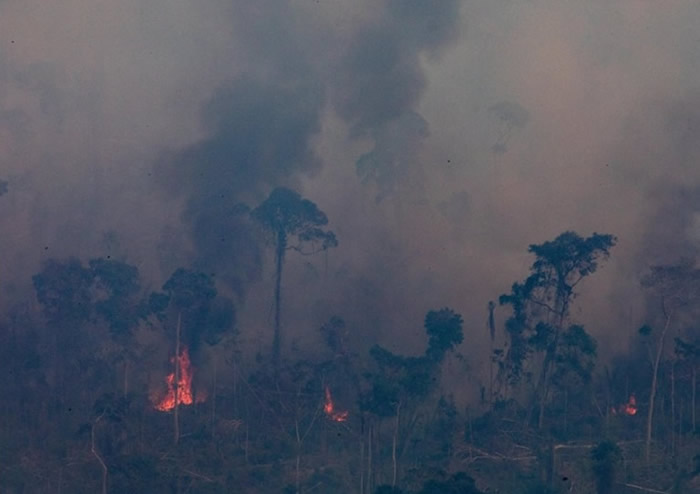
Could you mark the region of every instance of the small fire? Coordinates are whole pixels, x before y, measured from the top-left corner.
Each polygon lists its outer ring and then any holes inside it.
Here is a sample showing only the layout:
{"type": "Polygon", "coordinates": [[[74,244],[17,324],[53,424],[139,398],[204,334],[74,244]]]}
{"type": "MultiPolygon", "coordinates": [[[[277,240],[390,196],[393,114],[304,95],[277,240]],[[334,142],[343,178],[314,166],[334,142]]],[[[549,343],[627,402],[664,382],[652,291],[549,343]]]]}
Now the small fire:
{"type": "Polygon", "coordinates": [[[325,392],[325,396],[324,411],[327,416],[332,420],[338,422],[345,422],[348,417],[348,411],[335,411],[335,407],[332,398],[330,390],[326,385],[325,392]]]}
{"type": "Polygon", "coordinates": [[[635,415],[637,412],[637,406],[636,399],[634,395],[635,394],[631,394],[627,404],[626,404],[622,407],[621,408],[623,413],[627,415],[635,415]]]}
{"type": "Polygon", "coordinates": [[[631,394],[627,403],[625,404],[621,404],[617,409],[614,407],[610,408],[613,415],[617,415],[618,414],[631,416],[636,415],[638,410],[637,405],[635,394],[631,394]]]}
{"type": "MultiPolygon", "coordinates": [[[[192,382],[192,371],[191,364],[187,347],[183,347],[181,354],[177,359],[177,364],[179,368],[179,381],[177,384],[177,402],[181,405],[190,405],[193,403],[192,382]]],[[[168,390],[164,398],[155,405],[155,408],[160,411],[169,411],[175,408],[176,403],[175,382],[175,372],[168,374],[166,381],[168,390]]],[[[170,361],[174,363],[175,356],[170,361]]]]}

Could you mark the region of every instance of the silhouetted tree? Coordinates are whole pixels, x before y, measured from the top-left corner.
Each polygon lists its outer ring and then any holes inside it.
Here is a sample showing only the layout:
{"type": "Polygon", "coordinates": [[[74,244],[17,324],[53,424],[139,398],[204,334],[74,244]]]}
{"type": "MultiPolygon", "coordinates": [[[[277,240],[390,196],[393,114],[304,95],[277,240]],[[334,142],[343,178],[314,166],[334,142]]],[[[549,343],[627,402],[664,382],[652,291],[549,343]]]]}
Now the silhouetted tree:
{"type": "Polygon", "coordinates": [[[513,314],[506,324],[511,346],[505,356],[505,365],[511,381],[519,379],[524,364],[530,354],[536,352],[543,355],[536,386],[536,394],[539,404],[538,427],[542,427],[545,407],[550,389],[553,370],[557,363],[557,354],[576,288],[583,279],[597,270],[599,260],[607,258],[616,241],[612,235],[596,233],[585,239],[574,232],[564,232],[554,240],[538,245],[531,245],[528,251],[535,255],[530,276],[523,282],[514,284],[509,294],[500,295],[499,301],[502,305],[507,304],[512,306],[513,314]]]}
{"type": "Polygon", "coordinates": [[[680,359],[690,367],[691,379],[691,419],[692,433],[696,433],[696,403],[697,381],[697,371],[700,364],[700,341],[687,341],[680,338],[676,338],[676,352],[680,359]]]}
{"type": "Polygon", "coordinates": [[[43,264],[41,271],[32,278],[38,301],[42,306],[42,311],[50,324],[63,328],[73,325],[77,326],[90,319],[92,311],[92,301],[91,290],[94,274],[77,259],[73,258],[64,261],[50,259],[43,264]]]}
{"type": "Polygon", "coordinates": [[[463,333],[462,329],[463,321],[461,315],[448,308],[444,308],[437,311],[431,311],[426,314],[424,326],[427,334],[429,338],[426,356],[434,362],[439,362],[443,360],[445,353],[463,342],[463,333]]]}
{"type": "Polygon", "coordinates": [[[290,249],[306,254],[310,254],[333,247],[337,246],[337,241],[334,233],[323,229],[328,222],[327,216],[312,201],[302,198],[297,192],[283,187],[279,187],[273,190],[265,201],[251,212],[251,216],[271,235],[275,253],[275,323],[272,353],[273,357],[273,364],[277,372],[279,368],[281,341],[281,323],[280,319],[281,303],[281,285],[283,266],[286,253],[290,249]]]}
{"type": "Polygon", "coordinates": [[[437,311],[429,311],[426,316],[424,325],[428,339],[428,344],[424,355],[417,357],[406,357],[395,354],[377,344],[369,351],[377,367],[377,372],[367,374],[371,388],[360,397],[360,408],[382,418],[394,418],[394,427],[392,442],[392,486],[396,485],[398,470],[398,461],[397,450],[402,414],[409,413],[409,418],[406,422],[406,429],[410,432],[417,420],[418,407],[436,388],[439,381],[439,367],[447,352],[463,341],[462,317],[449,308],[444,308],[437,311]]]}
{"type": "Polygon", "coordinates": [[[597,354],[597,344],[594,338],[586,332],[583,326],[574,324],[562,332],[552,373],[552,384],[563,397],[564,411],[563,409],[564,430],[565,434],[568,426],[569,401],[580,404],[586,403],[590,397],[591,382],[597,354]]]}
{"type": "Polygon", "coordinates": [[[89,265],[94,278],[95,313],[106,321],[112,338],[121,347],[121,357],[124,367],[123,389],[125,397],[128,392],[128,371],[132,334],[141,319],[146,318],[148,311],[147,304],[141,296],[140,274],[137,268],[124,262],[101,258],[89,260],[89,265]]]}
{"type": "Polygon", "coordinates": [[[78,340],[80,329],[91,319],[93,312],[92,286],[95,275],[77,259],[73,258],[64,261],[49,259],[43,265],[41,271],[32,278],[37,298],[42,307],[42,311],[52,330],[53,344],[57,361],[56,374],[60,396],[65,399],[65,373],[67,365],[77,360],[67,354],[72,350],[78,351],[85,348],[85,340],[79,348],[72,344],[78,340]]]}
{"type": "Polygon", "coordinates": [[[666,337],[673,320],[678,316],[678,312],[692,301],[697,301],[700,297],[700,269],[696,269],[691,262],[686,260],[674,265],[652,266],[649,273],[643,278],[642,283],[660,303],[660,309],[663,319],[663,325],[660,333],[655,342],[655,351],[652,352],[652,346],[651,337],[653,333],[651,326],[645,325],[639,331],[641,336],[645,337],[650,353],[654,353],[652,361],[652,375],[646,428],[645,449],[646,462],[649,462],[653,427],[654,408],[657,389],[659,368],[664,350],[666,337]]]}
{"type": "MultiPolygon", "coordinates": [[[[233,325],[235,315],[233,304],[225,299],[217,301],[217,291],[212,278],[207,274],[182,268],[178,268],[163,286],[163,293],[152,293],[149,300],[151,310],[163,321],[175,319],[174,327],[174,382],[178,383],[180,378],[179,359],[181,352],[181,344],[183,339],[192,351],[196,350],[201,340],[215,342],[218,336],[233,325]],[[169,312],[171,317],[167,317],[169,312]]],[[[178,386],[174,386],[175,394],[174,421],[174,440],[177,445],[179,438],[179,409],[178,386]]]]}

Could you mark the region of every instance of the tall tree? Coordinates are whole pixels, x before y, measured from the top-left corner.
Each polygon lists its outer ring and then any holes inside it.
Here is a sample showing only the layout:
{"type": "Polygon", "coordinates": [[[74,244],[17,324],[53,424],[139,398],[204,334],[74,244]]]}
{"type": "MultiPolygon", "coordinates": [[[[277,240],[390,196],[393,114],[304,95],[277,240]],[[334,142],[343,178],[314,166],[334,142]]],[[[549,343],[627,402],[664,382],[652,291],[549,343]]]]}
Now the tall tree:
{"type": "MultiPolygon", "coordinates": [[[[217,292],[213,279],[204,273],[178,268],[163,286],[163,293],[155,293],[150,296],[150,310],[163,321],[170,321],[174,328],[171,334],[174,338],[174,382],[179,384],[180,374],[180,358],[183,345],[187,345],[190,351],[194,352],[202,340],[212,344],[218,340],[223,332],[231,328],[235,321],[235,313],[233,305],[228,299],[217,298],[217,292]]],[[[174,419],[174,443],[179,443],[179,385],[175,384],[174,389],[175,394],[174,419]]]]}
{"type": "MultiPolygon", "coordinates": [[[[404,436],[408,436],[418,420],[419,405],[436,389],[439,379],[440,366],[448,352],[452,350],[463,341],[462,316],[451,309],[445,308],[438,310],[432,310],[427,313],[424,322],[424,327],[429,340],[424,355],[416,357],[397,355],[377,344],[369,351],[377,367],[377,372],[367,374],[371,388],[360,396],[360,408],[380,418],[394,418],[394,426],[392,441],[392,487],[396,486],[398,475],[399,453],[397,449],[403,416],[406,430],[404,436]]],[[[371,491],[371,477],[368,471],[368,491],[371,491]]]]}
{"type": "Polygon", "coordinates": [[[124,369],[123,382],[123,391],[125,397],[128,393],[129,385],[128,373],[132,339],[132,334],[141,319],[147,316],[147,305],[141,297],[141,287],[139,269],[122,261],[101,258],[89,260],[89,265],[94,278],[93,296],[95,300],[95,311],[107,324],[112,338],[119,346],[124,369]]]}
{"type": "Polygon", "coordinates": [[[649,273],[642,279],[642,284],[658,301],[663,322],[661,331],[655,342],[655,349],[653,353],[651,338],[653,332],[651,326],[645,325],[638,331],[645,339],[652,356],[652,374],[646,427],[645,448],[646,461],[649,462],[653,429],[653,421],[659,369],[664,350],[667,333],[671,327],[674,320],[678,318],[679,311],[700,297],[700,269],[695,268],[692,262],[686,260],[674,265],[652,266],[649,273]]]}
{"type": "Polygon", "coordinates": [[[687,341],[680,338],[676,338],[676,353],[680,358],[683,363],[690,367],[691,381],[691,419],[692,433],[695,434],[696,430],[696,402],[697,380],[697,372],[700,365],[700,340],[691,341],[687,341]]]}
{"type": "Polygon", "coordinates": [[[91,318],[93,311],[92,286],[94,279],[92,271],[84,266],[78,259],[71,258],[64,261],[49,259],[43,265],[41,271],[32,278],[37,298],[42,307],[42,311],[52,330],[53,345],[55,353],[56,371],[56,377],[61,398],[65,400],[65,387],[66,369],[78,359],[72,358],[68,353],[82,349],[85,343],[79,347],[74,345],[82,328],[91,318]]]}
{"type": "Polygon", "coordinates": [[[572,301],[576,295],[575,289],[584,278],[596,271],[600,259],[606,259],[617,238],[611,235],[595,233],[586,239],[571,231],[560,234],[555,240],[529,246],[529,252],[535,255],[530,276],[523,282],[514,284],[509,294],[500,295],[499,301],[502,305],[507,304],[513,307],[513,316],[505,323],[510,339],[510,347],[505,356],[505,367],[511,374],[511,378],[518,378],[529,355],[534,352],[543,356],[536,385],[536,398],[539,406],[538,427],[543,425],[544,413],[562,335],[565,331],[572,301]]]}
{"type": "Polygon", "coordinates": [[[303,198],[296,192],[287,188],[280,187],[273,190],[267,199],[251,212],[251,216],[270,234],[275,254],[275,287],[274,291],[275,309],[274,334],[272,351],[275,373],[279,368],[281,341],[281,285],[283,268],[286,252],[290,250],[295,250],[303,254],[311,254],[337,246],[337,240],[334,233],[323,228],[328,222],[326,214],[318,208],[316,204],[309,200],[303,198]]]}

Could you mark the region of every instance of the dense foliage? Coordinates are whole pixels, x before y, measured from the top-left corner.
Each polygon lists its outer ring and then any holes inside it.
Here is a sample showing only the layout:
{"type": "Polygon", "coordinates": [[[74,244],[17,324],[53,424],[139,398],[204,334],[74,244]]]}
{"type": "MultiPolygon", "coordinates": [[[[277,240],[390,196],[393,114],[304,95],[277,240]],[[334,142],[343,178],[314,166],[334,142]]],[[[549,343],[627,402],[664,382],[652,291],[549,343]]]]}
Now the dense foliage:
{"type": "Polygon", "coordinates": [[[219,289],[215,277],[187,266],[176,269],[159,290],[151,290],[135,265],[116,259],[49,259],[32,279],[36,299],[14,305],[1,319],[0,363],[2,396],[0,436],[0,490],[4,493],[287,493],[438,494],[600,492],[690,492],[699,486],[700,463],[696,397],[700,339],[694,316],[700,305],[696,284],[700,277],[692,262],[653,267],[643,282],[649,293],[648,323],[632,341],[631,351],[607,363],[597,362],[598,342],[573,315],[577,291],[611,254],[616,238],[598,233],[586,238],[570,231],[528,250],[535,257],[529,274],[499,298],[503,310],[489,302],[488,323],[492,355],[481,355],[470,346],[474,328],[465,328],[462,316],[451,307],[436,308],[425,315],[423,350],[409,355],[396,352],[384,342],[376,342],[367,353],[357,353],[356,332],[337,314],[313,332],[322,351],[281,352],[280,281],[285,253],[290,247],[308,253],[338,245],[324,212],[289,189],[276,189],[248,218],[261,227],[274,248],[276,319],[268,335],[273,345],[254,360],[240,358],[245,345],[237,339],[237,306],[219,289]],[[481,398],[456,399],[461,390],[445,378],[446,368],[456,368],[462,382],[478,382],[481,398]],[[488,382],[480,382],[479,366],[492,369],[488,382]]]}

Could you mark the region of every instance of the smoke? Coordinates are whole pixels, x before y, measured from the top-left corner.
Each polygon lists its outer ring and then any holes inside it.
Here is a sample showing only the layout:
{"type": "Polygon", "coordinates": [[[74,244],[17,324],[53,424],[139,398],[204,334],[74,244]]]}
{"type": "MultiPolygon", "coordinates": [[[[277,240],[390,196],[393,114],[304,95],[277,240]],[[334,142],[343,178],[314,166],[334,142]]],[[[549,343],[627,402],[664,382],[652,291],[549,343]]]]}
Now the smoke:
{"type": "MultiPolygon", "coordinates": [[[[612,233],[620,239],[609,262],[584,284],[574,315],[609,349],[623,348],[644,313],[638,280],[647,265],[695,255],[700,241],[699,156],[700,98],[695,29],[700,13],[693,0],[564,2],[552,0],[477,2],[400,0],[347,2],[210,0],[205,2],[67,1],[49,5],[38,0],[6,0],[0,4],[0,178],[9,183],[0,203],[1,282],[20,298],[42,259],[49,257],[114,255],[135,262],[156,288],[179,265],[193,263],[239,295],[241,338],[266,344],[269,338],[271,293],[268,256],[246,216],[275,186],[294,186],[326,212],[341,245],[324,256],[288,258],[284,281],[284,328],[302,343],[315,340],[318,327],[332,315],[342,316],[356,339],[368,345],[378,340],[401,351],[421,351],[424,341],[422,321],[426,311],[448,305],[464,315],[467,336],[463,350],[478,368],[480,348],[487,348],[486,304],[528,273],[527,245],[551,239],[565,230],[612,233]]],[[[496,310],[496,324],[508,315],[496,310]]]]}
{"type": "Polygon", "coordinates": [[[248,223],[246,202],[254,204],[263,199],[265,192],[276,185],[294,183],[298,174],[316,169],[320,164],[310,147],[309,138],[318,131],[322,92],[302,84],[295,84],[291,87],[241,79],[217,91],[204,110],[204,125],[209,137],[173,154],[169,154],[159,163],[157,177],[162,179],[170,192],[188,196],[184,218],[191,226],[198,264],[203,268],[217,270],[240,294],[245,284],[258,278],[260,260],[255,233],[248,223]]]}

